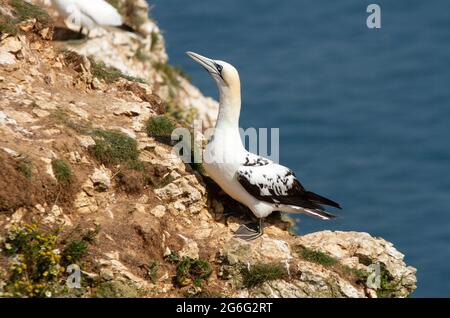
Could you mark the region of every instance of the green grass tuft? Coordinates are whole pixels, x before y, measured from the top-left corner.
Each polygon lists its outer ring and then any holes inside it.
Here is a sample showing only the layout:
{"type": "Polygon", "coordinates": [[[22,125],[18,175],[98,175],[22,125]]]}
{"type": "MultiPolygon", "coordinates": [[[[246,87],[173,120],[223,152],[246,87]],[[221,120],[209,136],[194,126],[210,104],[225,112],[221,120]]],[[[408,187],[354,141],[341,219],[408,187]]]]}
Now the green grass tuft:
{"type": "Polygon", "coordinates": [[[139,152],[137,148],[137,143],[134,139],[119,131],[113,130],[105,130],[97,129],[93,131],[93,136],[96,142],[96,144],[89,149],[92,156],[102,163],[107,165],[127,162],[133,165],[138,160],[139,152]]]}
{"type": "Polygon", "coordinates": [[[121,78],[134,82],[145,83],[145,80],[131,76],[125,74],[115,68],[107,66],[102,62],[96,62],[91,56],[89,58],[91,65],[91,71],[94,76],[98,78],[103,80],[108,83],[112,83],[116,81],[121,78]]]}
{"type": "Polygon", "coordinates": [[[153,284],[156,284],[158,276],[159,266],[160,266],[159,262],[155,261],[154,261],[147,267],[148,276],[153,284]]]}
{"type": "Polygon", "coordinates": [[[0,11],[0,33],[3,34],[18,35],[16,34],[20,31],[19,30],[17,26],[14,22],[12,18],[3,14],[0,11]]]}
{"type": "Polygon", "coordinates": [[[380,286],[376,291],[377,297],[380,298],[395,298],[397,289],[396,286],[397,285],[393,280],[392,276],[390,274],[386,269],[384,264],[381,264],[380,271],[380,286]]]}
{"type": "Polygon", "coordinates": [[[206,279],[210,276],[212,272],[211,265],[207,261],[199,259],[193,259],[188,257],[184,257],[183,259],[178,262],[176,275],[175,280],[176,284],[181,287],[187,286],[191,283],[197,286],[201,286],[206,279]]]}
{"type": "Polygon", "coordinates": [[[161,116],[157,116],[149,118],[146,125],[147,134],[152,137],[160,141],[165,142],[169,142],[171,139],[171,135],[173,131],[176,127],[174,122],[166,116],[162,115],[161,116]]]}
{"type": "Polygon", "coordinates": [[[73,174],[72,169],[69,163],[66,161],[62,159],[56,159],[52,160],[52,166],[54,174],[57,180],[60,184],[64,184],[67,185],[71,183],[72,183],[74,175],[73,174]]]}
{"type": "Polygon", "coordinates": [[[139,171],[144,171],[145,167],[144,163],[138,160],[133,160],[129,162],[128,163],[128,167],[131,169],[139,171]]]}
{"type": "Polygon", "coordinates": [[[19,161],[18,160],[16,167],[17,171],[18,171],[24,175],[28,180],[31,180],[32,178],[32,166],[31,162],[27,159],[23,159],[19,161]]]}
{"type": "Polygon", "coordinates": [[[243,278],[243,286],[246,288],[250,288],[262,285],[264,282],[274,280],[286,278],[287,274],[286,269],[282,265],[278,264],[257,264],[252,266],[251,266],[249,270],[246,266],[242,266],[241,271],[243,278]]]}
{"type": "Polygon", "coordinates": [[[35,19],[44,27],[51,25],[51,19],[47,12],[40,7],[22,0],[9,0],[9,4],[13,9],[13,16],[8,16],[4,14],[0,13],[0,34],[6,34],[17,35],[19,32],[18,24],[24,21],[31,19],[35,19]]]}
{"type": "Polygon", "coordinates": [[[180,258],[178,254],[178,253],[172,251],[170,254],[165,256],[164,258],[167,262],[171,263],[176,264],[180,262],[180,258]]]}
{"type": "Polygon", "coordinates": [[[22,0],[10,0],[9,3],[15,10],[17,20],[20,22],[35,18],[42,23],[48,24],[50,21],[50,17],[47,12],[40,7],[22,0]]]}
{"type": "Polygon", "coordinates": [[[300,256],[307,261],[309,261],[323,266],[335,272],[344,277],[349,281],[356,285],[361,284],[365,285],[367,281],[368,273],[364,270],[350,267],[341,263],[337,258],[328,255],[322,252],[318,251],[302,246],[300,246],[299,253],[300,256]]]}
{"type": "Polygon", "coordinates": [[[337,259],[322,252],[310,249],[310,248],[303,247],[300,251],[300,253],[301,257],[308,261],[316,263],[327,267],[336,265],[338,264],[338,260],[337,259]]]}

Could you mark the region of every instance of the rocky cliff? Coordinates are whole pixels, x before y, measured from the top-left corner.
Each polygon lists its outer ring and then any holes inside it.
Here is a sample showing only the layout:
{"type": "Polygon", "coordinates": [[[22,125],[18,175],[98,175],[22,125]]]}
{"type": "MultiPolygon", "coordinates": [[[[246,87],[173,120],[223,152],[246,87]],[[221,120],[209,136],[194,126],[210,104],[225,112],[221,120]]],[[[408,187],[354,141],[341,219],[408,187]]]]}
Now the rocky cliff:
{"type": "Polygon", "coordinates": [[[212,125],[217,109],[217,102],[203,96],[182,71],[168,64],[163,37],[155,22],[148,17],[148,6],[144,0],[111,0],[138,33],[112,29],[95,31],[89,39],[77,38],[52,8],[39,0],[32,4],[19,0],[0,0],[0,292],[1,296],[58,297],[236,297],[408,297],[416,287],[415,269],[405,265],[402,254],[388,242],[365,233],[323,231],[299,237],[290,233],[291,221],[280,215],[270,216],[264,236],[249,243],[232,237],[232,233],[241,223],[249,220],[249,212],[227,196],[204,174],[200,165],[188,165],[171,152],[170,133],[174,127],[189,126],[193,118],[201,118],[206,125],[212,125]]]}

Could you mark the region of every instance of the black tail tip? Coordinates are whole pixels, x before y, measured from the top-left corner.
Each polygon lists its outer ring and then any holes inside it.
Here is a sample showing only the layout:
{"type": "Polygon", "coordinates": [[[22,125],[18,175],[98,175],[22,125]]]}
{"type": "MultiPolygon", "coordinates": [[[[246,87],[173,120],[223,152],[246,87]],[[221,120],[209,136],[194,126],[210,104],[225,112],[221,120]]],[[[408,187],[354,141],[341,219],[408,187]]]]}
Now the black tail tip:
{"type": "Polygon", "coordinates": [[[124,23],[125,24],[123,24],[120,26],[117,27],[120,29],[128,32],[135,33],[136,33],[136,30],[130,26],[124,23]]]}
{"type": "Polygon", "coordinates": [[[339,209],[343,209],[342,208],[339,203],[336,202],[327,198],[310,191],[307,191],[306,193],[306,197],[311,201],[312,201],[316,203],[331,206],[339,209]]]}

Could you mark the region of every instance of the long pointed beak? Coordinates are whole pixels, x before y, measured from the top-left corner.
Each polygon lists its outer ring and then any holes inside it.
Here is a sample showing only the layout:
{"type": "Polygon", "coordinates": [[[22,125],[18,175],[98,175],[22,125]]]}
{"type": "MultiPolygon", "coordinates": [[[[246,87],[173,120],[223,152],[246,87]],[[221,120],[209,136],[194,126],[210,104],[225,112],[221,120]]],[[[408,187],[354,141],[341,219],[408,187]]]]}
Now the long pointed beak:
{"type": "Polygon", "coordinates": [[[210,73],[217,73],[214,60],[208,58],[196,53],[189,51],[185,53],[192,58],[192,59],[198,63],[203,67],[210,73]]]}

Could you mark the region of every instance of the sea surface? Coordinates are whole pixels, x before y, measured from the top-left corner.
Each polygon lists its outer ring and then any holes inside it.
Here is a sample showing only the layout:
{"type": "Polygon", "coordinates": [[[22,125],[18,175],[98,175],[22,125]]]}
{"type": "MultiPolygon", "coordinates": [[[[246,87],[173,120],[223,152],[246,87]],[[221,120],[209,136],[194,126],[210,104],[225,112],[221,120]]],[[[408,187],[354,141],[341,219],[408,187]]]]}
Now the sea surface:
{"type": "Polygon", "coordinates": [[[390,241],[405,255],[406,262],[418,269],[418,287],[413,297],[450,296],[450,5],[450,1],[397,0],[347,1],[319,0],[314,1],[224,0],[205,1],[153,0],[151,14],[158,22],[164,33],[171,63],[180,66],[192,76],[193,81],[206,95],[217,97],[215,84],[205,71],[184,54],[188,49],[212,58],[229,61],[240,70],[243,100],[241,123],[242,128],[280,127],[280,162],[294,170],[305,187],[340,202],[344,208],[335,221],[322,221],[302,216],[296,230],[300,234],[321,230],[363,231],[390,241]],[[367,29],[367,5],[374,2],[381,6],[381,29],[367,29]]]}

